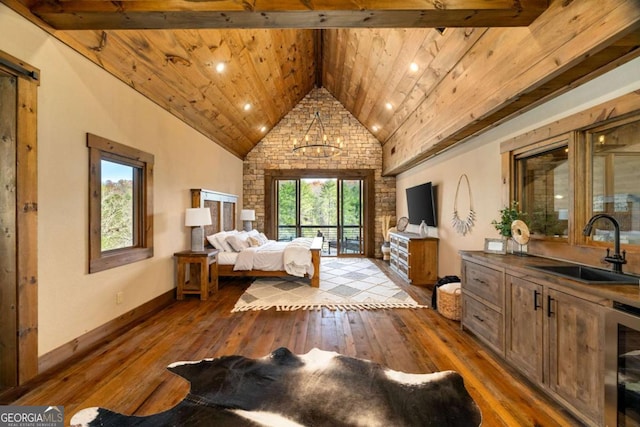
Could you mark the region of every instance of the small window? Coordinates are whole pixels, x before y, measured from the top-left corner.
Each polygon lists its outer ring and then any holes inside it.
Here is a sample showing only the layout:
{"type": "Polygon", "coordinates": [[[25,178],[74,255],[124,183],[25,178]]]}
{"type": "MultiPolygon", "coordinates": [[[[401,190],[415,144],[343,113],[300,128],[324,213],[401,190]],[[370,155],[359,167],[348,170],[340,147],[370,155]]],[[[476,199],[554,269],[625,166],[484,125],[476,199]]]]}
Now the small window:
{"type": "Polygon", "coordinates": [[[153,256],[152,174],[154,158],[151,154],[87,133],[87,145],[90,149],[89,216],[90,229],[89,238],[90,257],[89,262],[89,272],[92,273],[142,260],[153,256]]]}
{"type": "Polygon", "coordinates": [[[526,221],[534,236],[551,237],[567,237],[568,233],[569,205],[569,164],[568,147],[565,142],[561,142],[560,146],[541,152],[533,153],[526,153],[516,158],[516,172],[518,187],[517,189],[521,206],[526,215],[526,221]]]}

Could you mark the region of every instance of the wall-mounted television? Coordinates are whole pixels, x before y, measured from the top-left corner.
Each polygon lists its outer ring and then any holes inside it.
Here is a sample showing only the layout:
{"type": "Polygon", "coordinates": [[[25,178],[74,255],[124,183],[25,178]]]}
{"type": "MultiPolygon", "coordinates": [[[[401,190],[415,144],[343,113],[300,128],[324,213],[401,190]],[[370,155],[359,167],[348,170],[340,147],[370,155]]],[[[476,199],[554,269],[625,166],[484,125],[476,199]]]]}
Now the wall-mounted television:
{"type": "Polygon", "coordinates": [[[436,193],[436,186],[429,182],[424,184],[412,187],[406,189],[406,193],[408,208],[408,217],[411,224],[419,225],[424,220],[427,225],[433,227],[437,227],[436,193]]]}

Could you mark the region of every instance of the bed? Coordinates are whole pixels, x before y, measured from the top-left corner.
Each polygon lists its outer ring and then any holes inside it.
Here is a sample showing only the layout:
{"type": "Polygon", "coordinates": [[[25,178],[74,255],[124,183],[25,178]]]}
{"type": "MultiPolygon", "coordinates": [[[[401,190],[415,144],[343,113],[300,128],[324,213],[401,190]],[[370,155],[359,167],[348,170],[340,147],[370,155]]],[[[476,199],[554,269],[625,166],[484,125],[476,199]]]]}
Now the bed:
{"type": "MultiPolygon", "coordinates": [[[[206,236],[212,236],[222,232],[232,232],[236,230],[237,196],[203,189],[191,189],[192,207],[206,207],[210,209],[212,217],[212,224],[205,227],[205,246],[211,247],[212,245],[206,236]]],[[[234,269],[237,259],[242,254],[221,251],[218,256],[218,275],[222,277],[264,277],[301,276],[301,271],[294,268],[294,273],[287,272],[287,268],[275,268],[274,263],[266,260],[267,256],[276,256],[273,254],[269,255],[263,254],[258,255],[254,253],[253,256],[260,258],[256,264],[265,268],[234,269]]],[[[305,245],[311,256],[311,268],[312,274],[305,272],[303,276],[310,277],[310,283],[312,287],[319,287],[320,279],[320,252],[323,244],[321,236],[304,241],[296,239],[290,242],[281,242],[269,241],[268,246],[264,248],[266,253],[268,249],[282,249],[282,257],[285,257],[285,249],[288,245],[293,251],[291,256],[296,257],[301,256],[300,250],[291,248],[291,245],[305,245]]]]}

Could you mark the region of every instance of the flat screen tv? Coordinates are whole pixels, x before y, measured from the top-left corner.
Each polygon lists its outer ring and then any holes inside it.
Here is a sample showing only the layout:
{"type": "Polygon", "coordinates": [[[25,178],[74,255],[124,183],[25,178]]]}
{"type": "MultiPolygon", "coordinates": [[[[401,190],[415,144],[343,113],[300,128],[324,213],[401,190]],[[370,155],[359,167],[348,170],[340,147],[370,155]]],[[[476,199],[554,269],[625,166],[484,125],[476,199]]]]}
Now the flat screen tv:
{"type": "Polygon", "coordinates": [[[408,208],[408,217],[411,224],[419,225],[424,220],[427,225],[433,227],[437,227],[436,193],[436,187],[430,182],[406,189],[406,193],[408,208]]]}

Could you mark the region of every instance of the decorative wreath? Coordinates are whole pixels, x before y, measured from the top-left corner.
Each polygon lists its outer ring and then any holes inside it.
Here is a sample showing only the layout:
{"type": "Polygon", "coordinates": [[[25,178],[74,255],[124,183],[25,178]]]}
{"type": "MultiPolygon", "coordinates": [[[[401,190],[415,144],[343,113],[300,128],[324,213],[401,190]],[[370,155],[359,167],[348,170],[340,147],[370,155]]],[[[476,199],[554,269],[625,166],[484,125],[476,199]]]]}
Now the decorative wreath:
{"type": "Polygon", "coordinates": [[[474,224],[476,218],[476,214],[473,208],[473,203],[470,185],[468,178],[466,174],[462,174],[459,179],[457,186],[454,203],[454,208],[452,220],[452,225],[455,231],[460,234],[464,235],[471,230],[474,224]],[[460,187],[463,177],[466,182],[468,188],[469,200],[469,212],[467,216],[464,220],[459,217],[458,213],[457,204],[460,187]]]}

